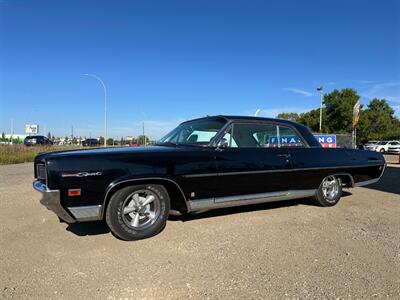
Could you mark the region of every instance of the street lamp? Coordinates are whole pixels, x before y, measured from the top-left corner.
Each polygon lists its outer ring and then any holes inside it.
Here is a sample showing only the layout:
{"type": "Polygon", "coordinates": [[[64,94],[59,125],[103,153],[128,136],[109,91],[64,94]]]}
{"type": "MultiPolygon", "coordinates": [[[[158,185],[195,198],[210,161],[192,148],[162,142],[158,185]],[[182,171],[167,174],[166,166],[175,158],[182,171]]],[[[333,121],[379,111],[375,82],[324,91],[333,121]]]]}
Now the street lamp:
{"type": "Polygon", "coordinates": [[[322,133],[322,116],[323,100],[323,88],[324,87],[320,86],[318,88],[317,86],[317,91],[321,92],[320,93],[320,119],[319,128],[319,132],[322,133]]]}
{"type": "Polygon", "coordinates": [[[91,74],[85,73],[84,76],[88,76],[93,77],[99,81],[102,84],[104,92],[104,147],[108,146],[107,145],[107,92],[105,84],[102,79],[98,76],[94,74],[91,74]]]}

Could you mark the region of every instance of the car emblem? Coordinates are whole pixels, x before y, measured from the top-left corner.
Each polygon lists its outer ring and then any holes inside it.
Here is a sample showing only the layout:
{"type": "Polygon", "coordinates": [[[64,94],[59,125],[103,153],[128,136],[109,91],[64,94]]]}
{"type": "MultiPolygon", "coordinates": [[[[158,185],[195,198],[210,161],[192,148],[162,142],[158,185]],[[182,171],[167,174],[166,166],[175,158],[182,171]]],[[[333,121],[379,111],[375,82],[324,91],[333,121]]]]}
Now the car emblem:
{"type": "Polygon", "coordinates": [[[62,175],[60,175],[64,178],[73,177],[82,177],[97,176],[101,176],[102,174],[102,172],[79,172],[77,173],[62,173],[62,175]]]}

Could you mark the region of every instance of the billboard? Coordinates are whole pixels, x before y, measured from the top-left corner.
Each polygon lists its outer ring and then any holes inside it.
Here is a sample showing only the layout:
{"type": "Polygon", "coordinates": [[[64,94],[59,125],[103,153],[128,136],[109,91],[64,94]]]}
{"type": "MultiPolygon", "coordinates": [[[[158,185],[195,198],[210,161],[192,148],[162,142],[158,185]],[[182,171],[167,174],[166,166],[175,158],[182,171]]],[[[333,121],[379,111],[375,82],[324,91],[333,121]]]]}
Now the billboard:
{"type": "Polygon", "coordinates": [[[322,147],[327,148],[336,148],[337,145],[336,140],[336,135],[314,135],[317,140],[322,146],[322,147]]]}
{"type": "Polygon", "coordinates": [[[39,130],[39,126],[36,124],[29,124],[25,125],[25,133],[28,134],[38,134],[39,130]]]}

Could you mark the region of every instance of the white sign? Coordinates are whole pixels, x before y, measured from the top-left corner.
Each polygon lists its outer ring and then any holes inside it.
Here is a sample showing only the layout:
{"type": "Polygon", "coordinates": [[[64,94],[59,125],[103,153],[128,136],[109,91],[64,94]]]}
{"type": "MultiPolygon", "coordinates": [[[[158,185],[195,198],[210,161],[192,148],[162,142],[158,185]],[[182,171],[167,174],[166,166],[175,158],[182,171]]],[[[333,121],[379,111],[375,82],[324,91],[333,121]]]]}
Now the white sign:
{"type": "Polygon", "coordinates": [[[30,134],[38,134],[39,126],[35,124],[28,124],[26,125],[25,126],[25,133],[30,134]]]}

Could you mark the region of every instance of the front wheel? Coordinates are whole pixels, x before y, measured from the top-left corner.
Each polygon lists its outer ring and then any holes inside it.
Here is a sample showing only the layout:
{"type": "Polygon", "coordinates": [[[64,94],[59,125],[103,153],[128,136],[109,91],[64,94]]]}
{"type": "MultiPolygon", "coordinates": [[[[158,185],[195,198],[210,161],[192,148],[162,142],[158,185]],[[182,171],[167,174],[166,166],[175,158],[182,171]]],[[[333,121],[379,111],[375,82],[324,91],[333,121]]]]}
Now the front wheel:
{"type": "Polygon", "coordinates": [[[380,150],[380,154],[381,152],[382,154],[385,153],[385,149],[383,148],[381,148],[380,150]]]}
{"type": "Polygon", "coordinates": [[[340,178],[331,175],[324,178],[314,196],[313,201],[318,205],[326,207],[332,206],[336,205],[339,201],[341,197],[342,193],[342,186],[340,178]]]}
{"type": "Polygon", "coordinates": [[[162,185],[150,184],[152,185],[141,185],[125,187],[117,191],[112,197],[107,207],[106,216],[106,221],[111,230],[115,235],[124,240],[137,240],[147,238],[158,234],[165,226],[169,213],[170,207],[170,203],[167,191],[162,185]]]}

